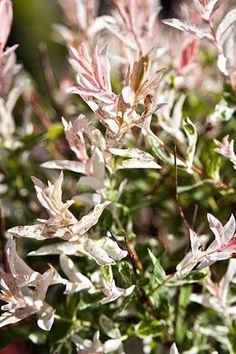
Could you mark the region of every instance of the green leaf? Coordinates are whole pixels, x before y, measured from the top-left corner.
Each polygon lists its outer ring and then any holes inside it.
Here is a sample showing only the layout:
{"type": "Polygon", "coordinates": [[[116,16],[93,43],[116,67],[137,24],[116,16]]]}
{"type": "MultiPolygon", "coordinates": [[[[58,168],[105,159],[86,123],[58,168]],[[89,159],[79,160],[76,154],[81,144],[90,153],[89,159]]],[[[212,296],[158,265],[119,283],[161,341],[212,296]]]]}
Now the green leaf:
{"type": "Polygon", "coordinates": [[[170,304],[169,297],[167,292],[167,288],[162,287],[156,291],[155,292],[153,295],[153,299],[157,308],[158,316],[165,319],[169,317],[170,313],[170,304]]]}
{"type": "Polygon", "coordinates": [[[158,321],[158,320],[151,320],[144,319],[146,320],[142,320],[135,328],[137,336],[141,338],[150,337],[148,336],[156,337],[161,335],[164,331],[166,326],[164,321],[162,320],[158,321]]]}
{"type": "Polygon", "coordinates": [[[64,132],[63,125],[60,123],[55,123],[51,125],[47,132],[47,136],[49,140],[54,140],[62,136],[64,132]]]}
{"type": "Polygon", "coordinates": [[[196,149],[197,137],[197,132],[196,127],[188,117],[184,119],[183,123],[183,127],[188,139],[188,145],[186,153],[187,153],[186,159],[187,163],[187,171],[190,173],[192,173],[192,169],[194,157],[196,149]]]}
{"type": "Polygon", "coordinates": [[[183,193],[188,192],[196,188],[203,186],[203,185],[208,183],[209,184],[213,184],[215,183],[214,180],[209,179],[205,179],[205,180],[198,181],[197,183],[189,185],[182,186],[178,186],[177,188],[177,192],[179,193],[183,193]]]}
{"type": "Polygon", "coordinates": [[[184,279],[176,279],[170,282],[168,282],[167,281],[166,286],[171,287],[189,285],[195,283],[204,278],[207,274],[207,270],[203,271],[199,271],[195,270],[197,271],[193,271],[187,275],[184,279]]]}
{"type": "Polygon", "coordinates": [[[149,248],[148,251],[152,262],[154,266],[152,274],[152,276],[157,283],[160,284],[163,282],[166,277],[165,271],[164,270],[160,262],[150,250],[149,248]]]}
{"type": "Polygon", "coordinates": [[[208,176],[214,180],[219,182],[220,177],[220,173],[219,175],[221,163],[221,158],[219,154],[215,151],[216,146],[213,140],[205,140],[203,146],[202,144],[200,155],[201,153],[201,161],[203,164],[208,176]]]}
{"type": "Polygon", "coordinates": [[[106,265],[102,266],[102,272],[103,278],[105,282],[111,283],[113,279],[113,275],[112,268],[110,265],[106,265]]]}

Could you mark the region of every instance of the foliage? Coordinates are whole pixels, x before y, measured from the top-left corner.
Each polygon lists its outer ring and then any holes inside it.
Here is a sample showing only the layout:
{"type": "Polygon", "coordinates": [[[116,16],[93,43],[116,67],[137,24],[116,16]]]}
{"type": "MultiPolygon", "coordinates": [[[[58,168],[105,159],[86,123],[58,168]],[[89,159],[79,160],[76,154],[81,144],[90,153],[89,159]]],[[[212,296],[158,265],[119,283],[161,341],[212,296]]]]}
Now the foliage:
{"type": "Polygon", "coordinates": [[[16,341],[25,341],[28,352],[55,353],[129,353],[132,340],[146,353],[201,353],[235,354],[236,288],[236,224],[234,215],[236,179],[235,133],[236,83],[235,43],[236,33],[236,9],[230,9],[225,0],[194,0],[183,5],[180,18],[160,20],[158,0],[113,0],[111,12],[100,15],[98,0],[58,0],[66,23],[53,25],[54,36],[67,50],[64,73],[55,79],[46,46],[39,46],[47,92],[45,97],[17,62],[16,46],[7,47],[13,16],[11,0],[0,0],[0,147],[1,151],[0,176],[1,209],[0,226],[1,255],[0,278],[1,293],[0,340],[2,348],[16,341]]]}

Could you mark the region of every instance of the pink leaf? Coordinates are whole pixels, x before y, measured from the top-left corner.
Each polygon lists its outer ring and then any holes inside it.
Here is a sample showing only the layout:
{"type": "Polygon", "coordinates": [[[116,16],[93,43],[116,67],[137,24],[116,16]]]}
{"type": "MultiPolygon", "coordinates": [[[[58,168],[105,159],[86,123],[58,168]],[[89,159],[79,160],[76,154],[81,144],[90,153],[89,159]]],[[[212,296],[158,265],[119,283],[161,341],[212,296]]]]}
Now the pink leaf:
{"type": "Polygon", "coordinates": [[[197,52],[198,48],[198,40],[196,39],[192,39],[192,40],[187,42],[185,46],[183,47],[180,60],[178,71],[180,73],[182,73],[184,69],[185,69],[191,64],[192,64],[196,57],[197,52]]]}
{"type": "Polygon", "coordinates": [[[12,23],[13,13],[12,8],[12,4],[10,0],[3,0],[1,1],[0,2],[0,21],[1,19],[0,28],[0,53],[1,55],[6,44],[10,31],[12,23]]]}

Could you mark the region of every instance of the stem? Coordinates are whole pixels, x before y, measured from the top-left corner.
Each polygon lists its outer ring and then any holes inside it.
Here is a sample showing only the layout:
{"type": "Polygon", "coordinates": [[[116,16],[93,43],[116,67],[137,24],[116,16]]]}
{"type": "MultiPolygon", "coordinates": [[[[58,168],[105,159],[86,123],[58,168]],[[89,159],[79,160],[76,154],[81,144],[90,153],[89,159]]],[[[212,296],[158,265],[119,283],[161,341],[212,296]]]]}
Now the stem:
{"type": "Polygon", "coordinates": [[[221,45],[219,44],[216,36],[216,33],[212,20],[210,19],[207,21],[212,35],[214,39],[214,43],[216,47],[220,54],[223,54],[223,50],[221,45]]]}

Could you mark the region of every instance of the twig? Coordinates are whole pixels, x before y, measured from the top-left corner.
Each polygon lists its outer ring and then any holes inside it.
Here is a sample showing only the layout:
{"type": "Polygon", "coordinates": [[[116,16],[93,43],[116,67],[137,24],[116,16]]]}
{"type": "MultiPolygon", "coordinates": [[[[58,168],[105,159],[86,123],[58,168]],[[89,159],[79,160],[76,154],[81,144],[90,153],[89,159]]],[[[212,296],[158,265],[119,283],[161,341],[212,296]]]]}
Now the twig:
{"type": "Polygon", "coordinates": [[[155,287],[149,292],[149,296],[152,296],[156,291],[167,283],[171,281],[175,278],[176,273],[172,273],[174,274],[167,275],[165,279],[155,287]]]}

